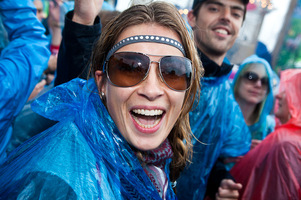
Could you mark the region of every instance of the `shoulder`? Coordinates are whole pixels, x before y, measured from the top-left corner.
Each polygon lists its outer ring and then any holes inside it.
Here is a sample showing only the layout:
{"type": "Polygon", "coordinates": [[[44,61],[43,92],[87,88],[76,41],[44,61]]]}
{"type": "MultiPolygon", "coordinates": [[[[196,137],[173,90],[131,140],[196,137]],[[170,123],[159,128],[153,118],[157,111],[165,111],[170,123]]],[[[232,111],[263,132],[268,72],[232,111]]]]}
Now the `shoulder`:
{"type": "Polygon", "coordinates": [[[77,199],[77,196],[73,189],[62,179],[56,175],[45,172],[39,171],[35,171],[37,172],[32,172],[24,176],[19,180],[15,181],[15,184],[11,185],[20,185],[20,187],[15,188],[8,188],[8,191],[12,191],[8,194],[7,198],[12,199],[46,199],[77,199]]]}
{"type": "Polygon", "coordinates": [[[79,129],[74,122],[60,122],[26,142],[10,154],[7,160],[0,169],[1,177],[7,177],[7,180],[0,180],[0,185],[6,186],[0,189],[0,193],[6,192],[11,188],[23,187],[15,191],[19,195],[31,195],[35,199],[39,194],[43,195],[47,194],[46,198],[49,194],[50,199],[58,199],[55,197],[63,197],[69,192],[71,196],[62,199],[73,199],[74,193],[79,195],[83,189],[90,194],[96,194],[97,174],[96,159],[87,141],[79,129]],[[83,181],[86,182],[85,186],[82,185],[83,181]]]}

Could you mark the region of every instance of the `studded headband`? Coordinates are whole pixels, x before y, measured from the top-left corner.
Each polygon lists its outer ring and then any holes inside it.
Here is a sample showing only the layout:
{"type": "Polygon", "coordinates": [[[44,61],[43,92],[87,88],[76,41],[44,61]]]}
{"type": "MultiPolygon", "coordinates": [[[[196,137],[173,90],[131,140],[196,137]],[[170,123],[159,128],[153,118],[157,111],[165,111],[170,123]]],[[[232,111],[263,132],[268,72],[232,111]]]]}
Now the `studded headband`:
{"type": "Polygon", "coordinates": [[[181,43],[176,40],[166,37],[162,36],[150,35],[135,35],[137,36],[132,36],[124,39],[119,42],[112,47],[112,48],[109,52],[106,58],[106,61],[110,58],[112,54],[116,52],[116,51],[124,46],[134,43],[143,42],[152,42],[165,44],[170,45],[177,48],[178,49],[182,52],[184,56],[186,56],[185,52],[181,43]]]}

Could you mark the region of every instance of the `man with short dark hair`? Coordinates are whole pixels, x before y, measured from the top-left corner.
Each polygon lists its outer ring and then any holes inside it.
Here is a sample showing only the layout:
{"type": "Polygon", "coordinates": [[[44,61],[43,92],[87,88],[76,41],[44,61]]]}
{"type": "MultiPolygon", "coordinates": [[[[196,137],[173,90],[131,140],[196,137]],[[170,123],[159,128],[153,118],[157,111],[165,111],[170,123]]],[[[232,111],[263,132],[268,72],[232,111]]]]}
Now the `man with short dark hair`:
{"type": "Polygon", "coordinates": [[[196,108],[191,112],[190,121],[193,133],[195,137],[194,141],[194,150],[192,162],[182,174],[177,184],[177,194],[180,199],[203,199],[207,190],[207,194],[212,198],[220,199],[225,198],[235,199],[238,198],[238,190],[242,187],[241,184],[236,183],[226,168],[225,161],[234,160],[248,152],[251,141],[251,136],[238,105],[234,99],[228,78],[231,72],[233,66],[223,62],[227,52],[233,45],[238,35],[246,14],[246,6],[249,0],[194,0],[192,9],[188,14],[188,22],[192,28],[196,45],[205,70],[205,74],[201,84],[202,89],[199,102],[196,108]]]}

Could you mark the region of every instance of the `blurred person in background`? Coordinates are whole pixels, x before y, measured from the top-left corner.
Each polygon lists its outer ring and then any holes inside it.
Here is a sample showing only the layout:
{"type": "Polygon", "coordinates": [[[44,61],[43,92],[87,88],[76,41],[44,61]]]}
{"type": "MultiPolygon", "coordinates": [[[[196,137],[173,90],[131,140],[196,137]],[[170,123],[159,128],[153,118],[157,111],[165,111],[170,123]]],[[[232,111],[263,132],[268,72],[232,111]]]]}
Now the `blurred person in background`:
{"type": "MultiPolygon", "coordinates": [[[[27,102],[24,106],[21,111],[18,115],[14,120],[13,125],[13,130],[11,139],[8,145],[7,152],[9,153],[25,141],[39,133],[45,130],[56,123],[56,122],[45,118],[41,116],[34,112],[31,108],[31,103],[37,98],[52,88],[54,84],[53,82],[57,65],[57,57],[60,44],[62,36],[61,35],[61,29],[60,20],[61,12],[62,0],[54,0],[49,2],[47,22],[47,27],[50,31],[50,41],[48,46],[51,52],[48,63],[46,64],[47,68],[43,73],[40,78],[40,82],[36,85],[33,91],[29,97],[27,102]]],[[[34,0],[33,2],[37,10],[36,14],[38,19],[42,22],[45,18],[44,8],[41,0],[34,0]]]]}
{"type": "Polygon", "coordinates": [[[273,92],[273,73],[271,68],[269,64],[266,60],[261,58],[256,55],[252,55],[243,61],[235,75],[233,82],[233,89],[235,98],[239,105],[242,111],[245,120],[250,130],[252,137],[252,142],[251,149],[261,142],[268,134],[274,131],[275,124],[275,120],[270,114],[273,108],[274,103],[273,92]]]}
{"type": "Polygon", "coordinates": [[[44,6],[42,1],[40,0],[34,0],[33,2],[35,6],[37,11],[36,14],[37,17],[42,24],[43,20],[47,19],[47,27],[44,27],[51,31],[50,32],[50,36],[47,36],[50,38],[50,42],[49,46],[51,53],[48,63],[47,68],[44,72],[39,83],[36,86],[28,99],[29,102],[35,99],[38,94],[44,90],[46,91],[53,86],[48,87],[50,88],[45,88],[45,86],[47,86],[51,84],[54,79],[57,66],[57,56],[62,36],[61,35],[60,17],[60,13],[62,2],[62,0],[59,0],[49,1],[49,8],[48,12],[49,14],[47,18],[46,19],[46,15],[44,11],[44,6]]]}
{"type": "Polygon", "coordinates": [[[247,154],[231,169],[231,173],[243,186],[242,190],[240,190],[240,199],[257,200],[262,200],[271,199],[275,200],[292,199],[301,199],[301,175],[300,171],[301,161],[301,91],[301,69],[288,69],[281,72],[279,93],[276,96],[275,113],[276,119],[276,124],[275,131],[270,134],[258,145],[247,154]]]}
{"type": "Polygon", "coordinates": [[[33,0],[34,6],[35,4],[36,10],[37,10],[36,15],[38,19],[38,20],[42,22],[42,20],[46,18],[44,11],[44,6],[42,1],[40,0],[33,0]]]}
{"type": "Polygon", "coordinates": [[[49,60],[47,69],[45,70],[41,79],[40,83],[38,83],[35,89],[31,95],[28,100],[31,100],[35,98],[44,88],[44,86],[49,85],[51,84],[55,77],[55,73],[57,66],[57,57],[62,37],[61,33],[62,28],[60,22],[62,13],[61,12],[63,1],[61,0],[57,0],[49,1],[48,12],[48,14],[47,19],[44,10],[43,2],[40,0],[33,0],[35,7],[36,5],[37,12],[36,14],[38,19],[42,22],[44,21],[42,20],[47,20],[47,27],[46,27],[49,31],[50,35],[48,37],[50,38],[50,42],[49,46],[51,53],[49,60]]]}
{"type": "Polygon", "coordinates": [[[45,29],[36,16],[36,9],[31,0],[24,1],[7,0],[3,1],[0,1],[0,11],[3,23],[8,35],[9,41],[8,45],[2,50],[0,58],[1,77],[0,104],[0,164],[5,159],[7,146],[10,141],[12,133],[12,125],[15,118],[19,113],[27,101],[36,84],[37,84],[41,76],[47,65],[50,53],[47,47],[48,43],[46,36],[44,35],[45,29]]]}
{"type": "Polygon", "coordinates": [[[248,0],[194,0],[192,9],[187,16],[188,22],[192,28],[195,43],[205,71],[204,76],[201,81],[202,91],[196,107],[190,114],[190,121],[193,135],[193,157],[192,162],[182,173],[177,185],[178,196],[180,200],[194,199],[198,200],[208,196],[213,199],[228,198],[234,199],[238,198],[238,191],[242,184],[236,183],[226,167],[226,159],[233,158],[244,155],[249,151],[251,142],[251,135],[245,122],[241,111],[234,97],[229,79],[233,66],[228,63],[225,58],[227,52],[233,45],[239,34],[240,29],[244,22],[248,0]]]}

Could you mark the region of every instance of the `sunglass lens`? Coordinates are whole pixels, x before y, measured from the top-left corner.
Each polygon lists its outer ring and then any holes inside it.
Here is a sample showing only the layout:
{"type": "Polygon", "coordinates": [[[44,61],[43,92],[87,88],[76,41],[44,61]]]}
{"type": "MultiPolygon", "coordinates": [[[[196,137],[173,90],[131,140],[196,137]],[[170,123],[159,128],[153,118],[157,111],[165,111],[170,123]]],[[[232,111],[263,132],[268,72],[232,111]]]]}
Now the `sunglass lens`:
{"type": "Polygon", "coordinates": [[[259,78],[257,74],[250,72],[249,71],[246,75],[247,79],[253,82],[256,82],[258,79],[259,78]]]}
{"type": "Polygon", "coordinates": [[[265,77],[261,79],[261,83],[263,86],[267,86],[268,84],[268,79],[269,78],[265,77]]]}
{"type": "Polygon", "coordinates": [[[185,90],[189,88],[191,84],[192,74],[192,68],[191,61],[188,59],[184,57],[172,56],[166,56],[162,58],[160,62],[161,74],[165,82],[171,89],[178,90],[185,90]]]}
{"type": "Polygon", "coordinates": [[[136,53],[128,52],[119,52],[121,53],[116,53],[111,56],[107,65],[107,74],[109,79],[111,83],[117,86],[124,87],[128,87],[133,86],[137,84],[143,80],[147,73],[150,61],[148,57],[144,55],[136,53]]]}
{"type": "MultiPolygon", "coordinates": [[[[259,80],[259,76],[255,73],[251,72],[247,72],[244,77],[248,80],[253,83],[255,83],[259,80]]],[[[268,78],[266,77],[264,77],[260,79],[261,85],[263,86],[267,86],[268,84],[268,78]]]]}

